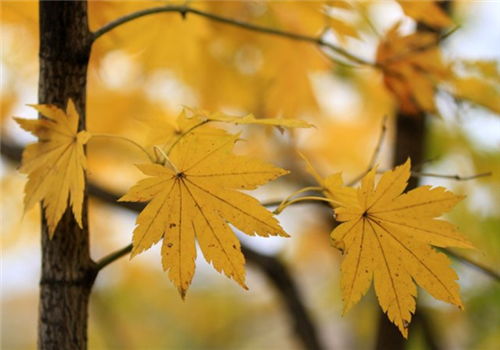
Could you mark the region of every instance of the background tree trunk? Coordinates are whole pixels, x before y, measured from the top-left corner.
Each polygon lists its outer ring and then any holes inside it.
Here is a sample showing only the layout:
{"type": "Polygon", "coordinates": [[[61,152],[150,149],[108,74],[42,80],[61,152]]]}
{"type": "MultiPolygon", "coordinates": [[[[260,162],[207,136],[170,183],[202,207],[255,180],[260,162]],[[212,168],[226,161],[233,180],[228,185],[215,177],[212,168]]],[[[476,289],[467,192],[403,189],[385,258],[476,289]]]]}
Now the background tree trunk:
{"type": "MultiPolygon", "coordinates": [[[[84,228],[79,227],[74,218],[70,208],[67,209],[56,229],[53,239],[49,239],[47,226],[42,214],[42,267],[40,285],[38,344],[39,349],[85,349],[87,345],[87,308],[91,289],[95,276],[94,264],[89,255],[89,241],[87,211],[87,198],[85,194],[82,219],[84,228]]],[[[41,0],[39,4],[40,36],[40,60],[38,100],[40,104],[53,104],[65,109],[69,98],[73,99],[80,116],[79,128],[84,129],[85,122],[86,76],[91,44],[91,34],[88,28],[86,1],[47,1],[41,0]]]]}
{"type": "MultiPolygon", "coordinates": [[[[425,145],[425,137],[426,133],[425,129],[426,119],[426,114],[422,114],[415,116],[411,116],[400,113],[396,117],[396,138],[394,147],[393,164],[398,165],[404,163],[409,156],[412,162],[412,166],[422,164],[425,145]]],[[[379,311],[379,322],[376,343],[376,350],[401,350],[405,348],[406,342],[395,325],[388,319],[385,313],[379,311]]],[[[410,190],[418,186],[418,178],[410,177],[408,184],[407,190],[410,190]]],[[[413,327],[414,322],[410,323],[413,327]]]]}

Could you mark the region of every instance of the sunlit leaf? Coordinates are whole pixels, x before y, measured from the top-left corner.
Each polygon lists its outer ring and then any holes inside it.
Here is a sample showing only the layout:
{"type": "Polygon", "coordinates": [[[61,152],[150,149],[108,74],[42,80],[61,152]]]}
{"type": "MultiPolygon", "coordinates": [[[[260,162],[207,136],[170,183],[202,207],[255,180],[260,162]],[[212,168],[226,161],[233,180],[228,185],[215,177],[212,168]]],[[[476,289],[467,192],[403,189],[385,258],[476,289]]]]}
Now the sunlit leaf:
{"type": "Polygon", "coordinates": [[[215,136],[205,134],[191,133],[182,138],[173,148],[169,157],[170,167],[157,164],[148,164],[138,165],[139,169],[149,177],[139,182],[128,191],[120,200],[125,201],[151,201],[139,215],[133,237],[133,256],[149,248],[156,243],[163,239],[162,254],[163,266],[183,297],[186,292],[194,275],[196,254],[195,245],[195,237],[198,242],[206,260],[211,263],[217,271],[223,272],[246,289],[245,281],[244,258],[241,252],[239,241],[227,223],[250,235],[269,236],[287,236],[271,213],[254,198],[237,190],[249,190],[287,173],[287,171],[248,157],[233,155],[232,149],[239,136],[226,134],[221,129],[221,133],[215,136]]]}
{"type": "Polygon", "coordinates": [[[472,246],[457,230],[451,223],[434,218],[453,208],[463,197],[455,195],[441,187],[433,188],[426,186],[419,187],[407,193],[403,193],[410,175],[410,161],[384,174],[375,188],[374,183],[375,169],[371,171],[363,178],[361,186],[357,191],[357,201],[335,209],[336,218],[341,224],[335,228],[331,235],[335,246],[345,253],[341,268],[341,284],[345,313],[358,302],[373,282],[380,305],[391,321],[396,324],[405,338],[408,334],[408,326],[415,308],[415,299],[417,292],[415,282],[436,298],[458,306],[462,308],[456,274],[449,266],[450,262],[445,255],[435,250],[430,246],[471,248],[472,246]]]}
{"type": "Polygon", "coordinates": [[[82,227],[82,212],[83,194],[85,183],[84,171],[86,167],[86,161],[83,146],[90,138],[90,134],[85,131],[78,132],[78,126],[79,116],[73,103],[70,99],[66,111],[52,105],[32,105],[44,118],[36,120],[15,118],[21,127],[39,138],[38,142],[27,146],[23,154],[21,172],[28,174],[28,181],[25,188],[25,197],[24,201],[26,210],[31,209],[37,202],[42,201],[49,230],[49,235],[52,236],[57,225],[68,205],[68,199],[78,225],[82,227]]]}

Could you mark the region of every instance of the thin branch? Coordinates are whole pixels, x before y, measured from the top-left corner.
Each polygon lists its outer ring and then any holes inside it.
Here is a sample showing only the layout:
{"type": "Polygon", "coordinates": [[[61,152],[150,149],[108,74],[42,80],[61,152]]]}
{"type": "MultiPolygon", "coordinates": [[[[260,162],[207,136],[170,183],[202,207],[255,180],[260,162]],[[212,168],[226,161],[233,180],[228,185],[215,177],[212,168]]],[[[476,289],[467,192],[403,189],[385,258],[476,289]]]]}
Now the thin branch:
{"type": "Polygon", "coordinates": [[[350,53],[342,48],[326,41],[321,37],[310,36],[281,30],[258,25],[222,16],[212,13],[185,6],[175,6],[167,5],[138,11],[124,16],[109,23],[94,32],[94,41],[106,33],[124,24],[136,19],[146,16],[154,14],[172,12],[180,13],[184,17],[190,13],[219,22],[262,33],[272,35],[283,37],[294,40],[308,42],[327,48],[349,60],[358,64],[376,67],[377,64],[368,61],[355,55],[350,53]]]}
{"type": "Polygon", "coordinates": [[[108,265],[122,257],[123,257],[129,254],[132,250],[132,244],[130,244],[120,249],[111,253],[100,259],[96,262],[95,268],[98,272],[99,271],[108,265]]]}
{"type": "Polygon", "coordinates": [[[369,167],[372,168],[374,167],[381,150],[381,147],[383,143],[385,136],[387,132],[387,127],[386,123],[387,119],[387,116],[384,116],[382,122],[380,135],[375,149],[372,155],[372,157],[369,164],[369,167]]]}
{"type": "Polygon", "coordinates": [[[479,262],[474,261],[471,259],[450,249],[442,249],[446,254],[455,259],[465,264],[470,266],[487,275],[494,279],[498,282],[500,282],[500,272],[493,269],[479,262]]]}
{"type": "Polygon", "coordinates": [[[381,150],[381,147],[387,131],[386,120],[387,122],[387,116],[384,116],[382,122],[380,135],[370,161],[368,166],[366,170],[348,183],[347,186],[352,186],[362,179],[367,174],[372,170],[375,165],[377,159],[381,150]]]}
{"type": "Polygon", "coordinates": [[[486,172],[472,175],[468,176],[462,176],[457,174],[453,175],[440,174],[432,173],[420,172],[412,171],[411,174],[412,177],[430,177],[443,178],[450,179],[458,181],[464,181],[473,180],[478,178],[492,176],[492,172],[486,172]]]}

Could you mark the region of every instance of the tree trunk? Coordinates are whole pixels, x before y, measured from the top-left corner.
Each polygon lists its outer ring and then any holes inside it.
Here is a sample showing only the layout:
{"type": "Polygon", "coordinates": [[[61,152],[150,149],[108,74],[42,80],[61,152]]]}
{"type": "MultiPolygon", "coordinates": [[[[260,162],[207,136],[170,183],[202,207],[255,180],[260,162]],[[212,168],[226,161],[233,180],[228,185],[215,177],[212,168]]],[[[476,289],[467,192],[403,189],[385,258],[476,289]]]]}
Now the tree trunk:
{"type": "MultiPolygon", "coordinates": [[[[404,163],[409,156],[412,162],[412,166],[422,164],[425,150],[426,140],[426,113],[415,116],[406,115],[400,112],[396,117],[396,141],[395,139],[393,162],[395,166],[404,163]]],[[[379,323],[376,342],[376,350],[383,350],[387,349],[396,350],[404,350],[406,342],[397,329],[388,319],[384,313],[380,312],[379,317],[379,323]]],[[[441,30],[430,27],[421,22],[417,22],[417,31],[425,31],[438,32],[441,30]]],[[[445,12],[450,13],[452,1],[445,0],[436,2],[445,12]]],[[[416,188],[419,183],[419,178],[409,178],[407,191],[416,188]]],[[[428,343],[432,339],[427,339],[427,346],[432,349],[433,343],[428,343]]],[[[416,318],[417,323],[420,318],[416,318]]],[[[414,324],[412,328],[416,328],[414,324]]]]}
{"type": "MultiPolygon", "coordinates": [[[[70,209],[67,209],[56,229],[53,239],[49,239],[47,226],[42,214],[42,235],[41,239],[42,265],[40,285],[38,344],[39,349],[85,349],[87,345],[87,329],[88,303],[91,289],[95,276],[94,264],[89,255],[89,241],[87,211],[87,197],[85,196],[82,216],[83,228],[78,226],[70,209]]],[[[40,104],[53,104],[65,109],[69,97],[73,100],[80,115],[79,129],[84,129],[85,122],[86,76],[91,44],[91,34],[88,28],[86,1],[48,1],[42,0],[39,4],[40,36],[40,47],[39,54],[40,60],[38,100],[40,104]]]]}

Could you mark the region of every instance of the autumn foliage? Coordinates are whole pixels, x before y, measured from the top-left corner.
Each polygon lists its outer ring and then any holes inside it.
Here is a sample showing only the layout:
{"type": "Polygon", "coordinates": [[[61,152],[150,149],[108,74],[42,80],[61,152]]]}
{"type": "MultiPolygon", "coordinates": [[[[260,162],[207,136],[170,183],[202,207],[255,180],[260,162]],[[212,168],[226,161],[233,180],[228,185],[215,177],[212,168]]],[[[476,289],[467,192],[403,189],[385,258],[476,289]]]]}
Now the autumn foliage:
{"type": "MultiPolygon", "coordinates": [[[[136,208],[135,227],[126,235],[129,245],[97,267],[102,267],[129,253],[132,260],[158,245],[163,276],[170,281],[182,298],[189,301],[200,267],[200,255],[214,269],[247,290],[254,287],[247,281],[246,258],[243,235],[279,239],[296,248],[290,260],[302,268],[325,253],[329,258],[340,252],[336,266],[328,265],[328,274],[341,276],[335,286],[329,285],[327,295],[341,294],[343,314],[355,307],[372,286],[379,306],[406,339],[413,316],[418,309],[417,286],[421,287],[434,298],[464,310],[457,272],[448,256],[461,256],[448,248],[459,248],[470,252],[486,250],[479,238],[456,226],[468,188],[454,186],[453,191],[431,182],[435,178],[462,180],[461,176],[425,172],[426,162],[414,164],[410,153],[405,163],[387,167],[387,127],[393,135],[402,117],[417,124],[430,115],[436,124],[443,115],[441,97],[494,114],[500,114],[500,74],[495,61],[463,59],[446,54],[442,45],[460,31],[450,13],[433,1],[420,2],[394,1],[402,16],[379,34],[370,19],[371,2],[328,1],[300,2],[196,2],[191,4],[90,1],[90,20],[94,38],[89,71],[87,125],[83,131],[74,101],[68,98],[65,108],[50,104],[28,105],[39,114],[39,119],[14,118],[18,125],[38,139],[24,147],[19,172],[28,176],[24,188],[24,212],[26,216],[40,201],[50,240],[68,207],[80,228],[89,184],[98,184],[122,194],[113,198],[114,205],[136,208]],[[355,91],[358,104],[354,110],[329,108],[327,101],[338,87],[355,91]],[[370,29],[377,34],[372,60],[356,54],[348,43],[363,41],[370,29]],[[305,202],[316,206],[304,206],[299,216],[312,218],[308,228],[291,225],[279,215],[305,202]],[[428,176],[431,180],[420,186],[407,189],[409,178],[428,176]],[[109,78],[105,70],[125,70],[129,75],[109,78]],[[261,186],[278,200],[262,200],[261,186]],[[409,34],[403,20],[412,20],[416,28],[409,34]],[[328,215],[319,216],[315,208],[328,206],[328,215]],[[135,12],[136,18],[120,17],[135,12]],[[159,9],[144,14],[145,8],[159,9]],[[273,182],[278,190],[268,190],[273,182]]],[[[34,19],[23,22],[15,16],[34,13],[28,5],[11,4],[6,20],[21,21],[28,32],[35,33],[34,19]]],[[[4,112],[18,102],[2,90],[2,120],[8,120],[4,112]]],[[[482,161],[478,169],[498,170],[497,161],[482,161]]],[[[428,131],[431,148],[445,147],[428,131]]],[[[464,141],[460,139],[444,151],[450,153],[464,141]]],[[[413,141],[425,148],[423,139],[413,141]]]]}

